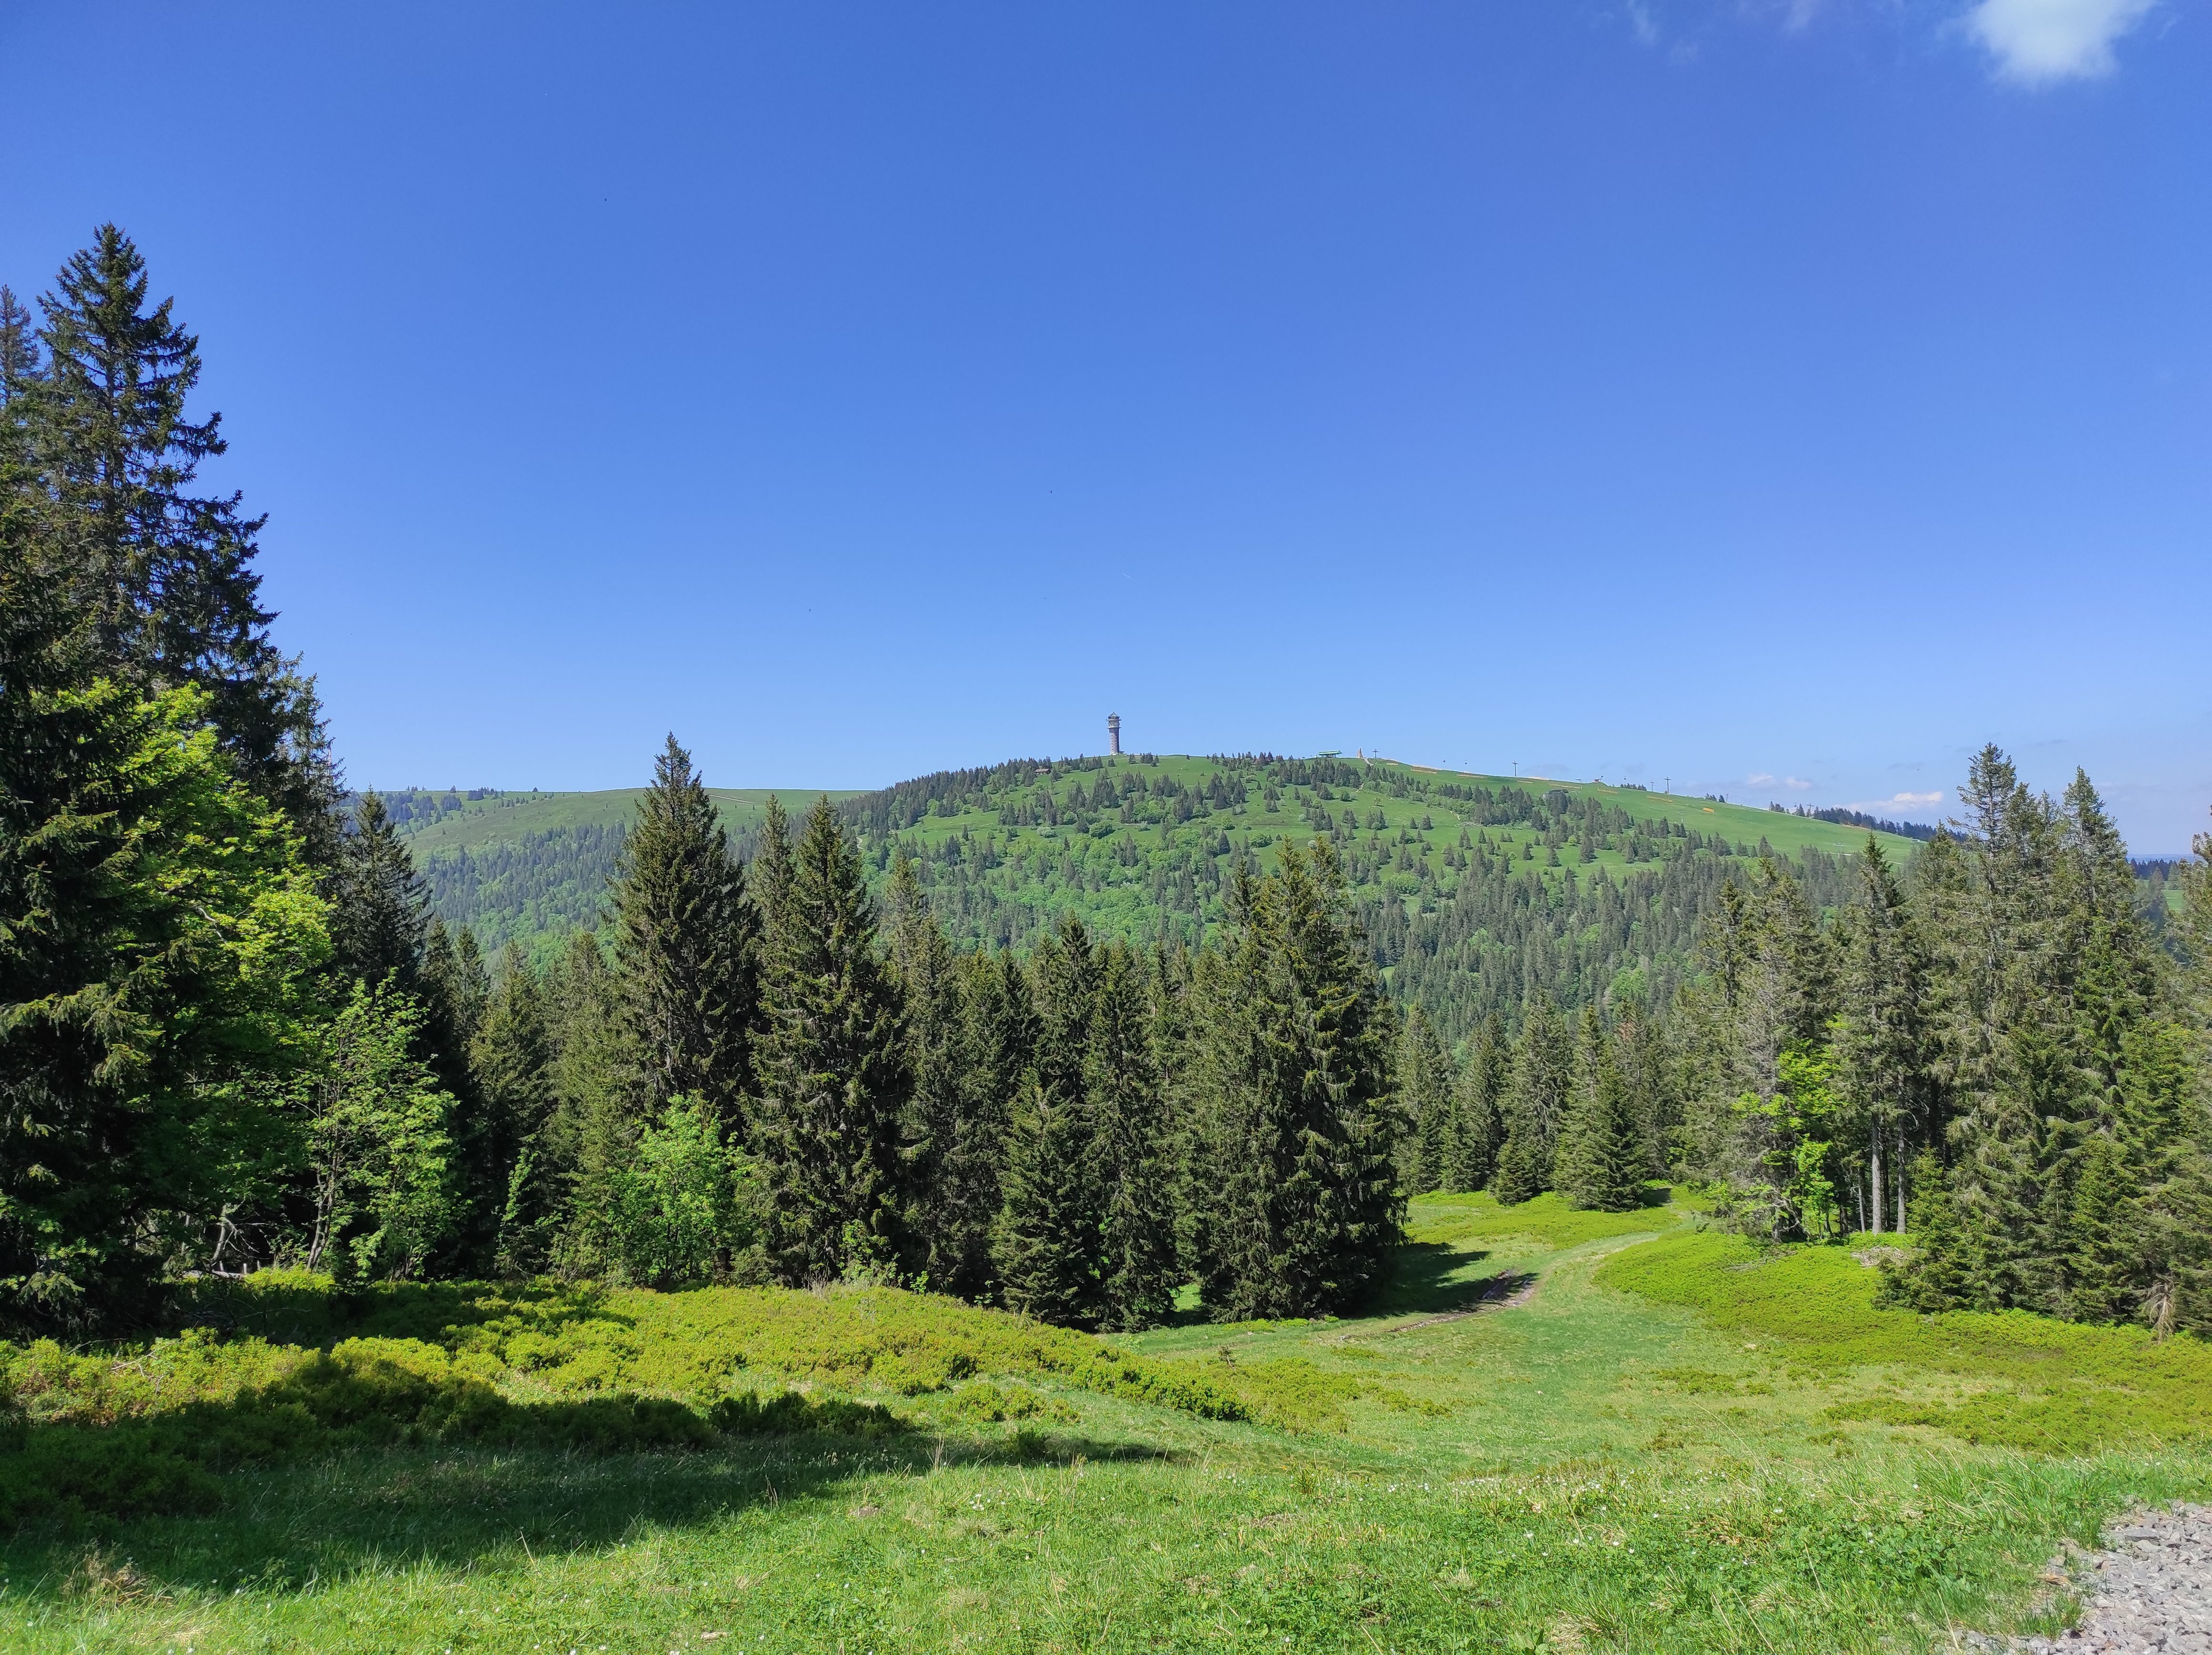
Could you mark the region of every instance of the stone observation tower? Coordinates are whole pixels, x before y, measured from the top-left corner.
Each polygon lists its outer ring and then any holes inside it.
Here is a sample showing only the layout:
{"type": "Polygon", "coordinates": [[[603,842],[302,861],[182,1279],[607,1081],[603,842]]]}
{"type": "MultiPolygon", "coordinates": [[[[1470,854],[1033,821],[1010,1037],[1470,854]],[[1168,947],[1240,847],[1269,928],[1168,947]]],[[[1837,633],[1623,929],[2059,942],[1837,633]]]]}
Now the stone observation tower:
{"type": "Polygon", "coordinates": [[[1107,719],[1107,726],[1109,742],[1109,753],[1118,755],[1121,752],[1121,718],[1119,713],[1109,713],[1107,719]]]}

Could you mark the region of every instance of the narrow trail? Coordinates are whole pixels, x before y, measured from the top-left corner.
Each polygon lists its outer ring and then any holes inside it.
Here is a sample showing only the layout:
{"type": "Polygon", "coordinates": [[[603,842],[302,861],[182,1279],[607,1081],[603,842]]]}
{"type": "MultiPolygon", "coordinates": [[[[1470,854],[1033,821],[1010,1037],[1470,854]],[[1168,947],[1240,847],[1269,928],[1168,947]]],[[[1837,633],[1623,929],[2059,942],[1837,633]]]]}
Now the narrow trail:
{"type": "Polygon", "coordinates": [[[1428,1315],[1366,1333],[1342,1335],[1328,1343],[1342,1343],[1348,1339],[1384,1337],[1455,1322],[1494,1312],[1524,1307],[1534,1300],[1546,1281],[1562,1265],[1601,1258],[1626,1247],[1655,1239],[1667,1232],[1656,1231],[1584,1244],[1557,1254],[1532,1271],[1502,1271],[1478,1283],[1475,1296],[1455,1309],[1428,1315]]]}

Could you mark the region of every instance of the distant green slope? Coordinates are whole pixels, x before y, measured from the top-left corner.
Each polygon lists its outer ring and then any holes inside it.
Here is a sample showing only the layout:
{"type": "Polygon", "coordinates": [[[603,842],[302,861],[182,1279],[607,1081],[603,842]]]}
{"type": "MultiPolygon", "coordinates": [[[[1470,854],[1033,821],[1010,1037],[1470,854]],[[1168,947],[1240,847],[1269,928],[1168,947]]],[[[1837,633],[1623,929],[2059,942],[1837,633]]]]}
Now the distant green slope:
{"type": "MultiPolygon", "coordinates": [[[[430,888],[434,910],[450,925],[469,925],[488,954],[512,941],[542,960],[570,932],[599,924],[605,888],[642,788],[579,792],[403,792],[385,796],[430,888]]],[[[709,789],[736,845],[748,859],[770,794],[780,796],[787,812],[803,813],[820,795],[799,790],[709,789]]],[[[836,791],[833,801],[854,797],[850,791],[836,791]]]]}
{"type": "MultiPolygon", "coordinates": [[[[1532,992],[1550,991],[1571,1004],[1604,993],[1666,994],[1684,971],[1697,918],[1733,868],[1770,852],[1793,861],[1818,901],[1841,901],[1864,830],[1768,810],[1612,785],[1474,775],[1381,761],[1127,755],[1116,759],[1025,761],[921,778],[876,792],[834,794],[881,883],[899,850],[914,858],[939,916],[963,943],[1022,946],[1071,912],[1097,931],[1137,942],[1198,939],[1221,919],[1223,894],[1237,857],[1269,866],[1285,842],[1327,834],[1342,855],[1378,958],[1401,997],[1426,1005],[1455,1036],[1491,1009],[1512,1013],[1532,992]]],[[[638,793],[436,795],[443,810],[411,811],[404,827],[444,918],[472,925],[489,949],[513,938],[540,952],[568,930],[590,923],[638,793]]],[[[767,790],[717,792],[741,854],[750,855],[767,790]]],[[[1899,864],[1917,848],[1911,840],[1881,835],[1899,864]]],[[[803,811],[815,796],[784,791],[787,810],[803,811]]]]}

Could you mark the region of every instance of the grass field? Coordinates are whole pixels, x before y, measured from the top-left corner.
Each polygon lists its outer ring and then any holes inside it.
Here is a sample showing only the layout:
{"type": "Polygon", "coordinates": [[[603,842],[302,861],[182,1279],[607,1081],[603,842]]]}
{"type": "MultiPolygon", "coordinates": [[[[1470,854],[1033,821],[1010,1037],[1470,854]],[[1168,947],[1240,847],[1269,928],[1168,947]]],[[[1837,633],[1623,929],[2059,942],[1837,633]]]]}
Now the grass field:
{"type": "Polygon", "coordinates": [[[0,1467],[18,1480],[41,1446],[184,1418],[330,1417],[271,1451],[213,1468],[195,1514],[33,1520],[0,1551],[0,1649],[264,1651],[1477,1650],[1820,1651],[1946,1647],[1950,1627],[2055,1625],[2068,1606],[2043,1564],[2129,1502],[2212,1488],[2204,1346],[2004,1318],[1922,1318],[1872,1308],[1869,1270],[1844,1248],[1759,1256],[1668,1206],[1614,1217],[1471,1197],[1420,1201],[1390,1298],[1360,1320],[1172,1328],[1100,1343],[892,1292],[582,1295],[437,1289],[334,1304],[306,1282],[206,1303],[231,1336],[85,1359],[18,1351],[11,1369],[29,1446],[0,1467]],[[362,1385],[367,1354],[496,1400],[471,1414],[420,1377],[397,1391],[415,1423],[380,1440],[316,1391],[346,1361],[362,1385]],[[705,1406],[709,1395],[784,1395],[803,1394],[738,1419],[705,1406]],[[587,1429],[592,1408],[643,1423],[587,1429]]]}
{"type": "MultiPolygon", "coordinates": [[[[463,848],[476,850],[499,844],[520,842],[526,835],[584,828],[622,828],[632,822],[643,788],[566,792],[491,792],[481,800],[464,801],[458,809],[417,826],[411,823],[401,830],[419,858],[463,848]]],[[[771,796],[779,797],[787,813],[801,816],[822,794],[803,789],[709,789],[726,825],[735,831],[758,827],[771,796]]],[[[829,792],[833,803],[853,796],[852,789],[829,792]]]]}

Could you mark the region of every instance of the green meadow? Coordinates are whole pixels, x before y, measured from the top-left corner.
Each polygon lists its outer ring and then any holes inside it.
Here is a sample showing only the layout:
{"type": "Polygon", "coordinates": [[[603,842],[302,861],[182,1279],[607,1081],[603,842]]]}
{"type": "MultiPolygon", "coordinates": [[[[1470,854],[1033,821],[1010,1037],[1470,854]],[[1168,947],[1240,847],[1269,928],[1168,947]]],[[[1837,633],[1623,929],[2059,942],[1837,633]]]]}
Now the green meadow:
{"type": "Polygon", "coordinates": [[[0,1647],[11,1651],[505,1651],[1311,1650],[1863,1651],[1948,1647],[1954,1628],[2052,1628],[2071,1607],[2049,1560],[2131,1503],[2212,1488],[2212,1352],[2198,1341],[2014,1318],[1878,1311],[1875,1246],[1758,1250],[1702,1228],[1685,1202],[1615,1215],[1472,1196],[1418,1200],[1389,1296],[1361,1319],[1226,1325],[1196,1322],[1105,1341],[893,1289],[714,1289],[676,1294],[452,1284],[336,1294],[309,1277],[205,1289],[185,1336],[96,1352],[9,1349],[14,1438],[0,1473],[15,1527],[0,1555],[0,1647]]]}

